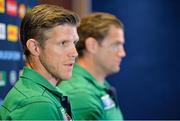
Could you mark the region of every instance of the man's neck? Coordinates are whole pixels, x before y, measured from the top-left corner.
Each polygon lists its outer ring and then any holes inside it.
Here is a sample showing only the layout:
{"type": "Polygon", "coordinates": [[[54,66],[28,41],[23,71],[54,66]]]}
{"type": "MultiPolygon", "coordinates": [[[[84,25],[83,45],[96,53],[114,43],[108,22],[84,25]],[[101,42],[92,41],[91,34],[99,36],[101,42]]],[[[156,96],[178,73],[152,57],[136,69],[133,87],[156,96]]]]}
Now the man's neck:
{"type": "Polygon", "coordinates": [[[27,60],[26,62],[26,66],[34,70],[44,77],[45,78],[54,86],[56,86],[58,84],[58,80],[53,77],[52,78],[52,74],[51,76],[43,66],[41,63],[37,63],[39,62],[34,59],[30,59],[32,60],[27,60]]]}
{"type": "Polygon", "coordinates": [[[90,58],[81,58],[77,60],[77,64],[78,64],[88,71],[99,83],[104,84],[105,76],[103,73],[103,71],[102,73],[99,69],[98,71],[98,66],[95,64],[93,60],[91,62],[90,58]]]}

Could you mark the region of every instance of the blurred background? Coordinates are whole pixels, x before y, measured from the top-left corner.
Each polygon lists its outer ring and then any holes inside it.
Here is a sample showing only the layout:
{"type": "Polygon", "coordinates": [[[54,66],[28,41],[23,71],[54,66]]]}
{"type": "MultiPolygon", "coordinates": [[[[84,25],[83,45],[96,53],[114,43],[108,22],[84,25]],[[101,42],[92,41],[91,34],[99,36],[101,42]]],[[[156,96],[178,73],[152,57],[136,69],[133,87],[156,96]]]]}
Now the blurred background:
{"type": "Polygon", "coordinates": [[[25,13],[34,6],[38,4],[54,4],[62,6],[67,9],[75,11],[81,17],[87,15],[92,12],[108,12],[113,14],[123,21],[125,28],[125,48],[127,55],[124,59],[121,65],[121,70],[119,73],[112,75],[107,78],[110,83],[116,87],[118,94],[119,102],[122,111],[126,120],[154,120],[152,119],[161,120],[167,120],[180,119],[180,0],[0,0],[0,104],[2,104],[4,97],[20,75],[23,67],[23,56],[21,47],[18,36],[20,23],[25,13]]]}

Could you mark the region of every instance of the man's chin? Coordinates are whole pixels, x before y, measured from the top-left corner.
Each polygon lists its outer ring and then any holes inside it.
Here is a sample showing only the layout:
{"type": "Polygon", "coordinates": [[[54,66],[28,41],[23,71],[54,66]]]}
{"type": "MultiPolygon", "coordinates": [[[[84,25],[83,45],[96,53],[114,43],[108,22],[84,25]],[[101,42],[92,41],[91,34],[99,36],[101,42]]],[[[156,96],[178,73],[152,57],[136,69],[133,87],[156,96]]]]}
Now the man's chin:
{"type": "Polygon", "coordinates": [[[64,80],[70,80],[72,76],[72,74],[68,74],[70,75],[66,76],[64,80]]]}
{"type": "Polygon", "coordinates": [[[115,69],[115,67],[112,71],[111,69],[111,73],[110,71],[108,75],[107,73],[107,77],[109,75],[112,75],[117,73],[121,70],[119,69],[115,69]]]}
{"type": "Polygon", "coordinates": [[[113,71],[113,73],[118,73],[120,70],[119,66],[118,68],[117,66],[113,71]]]}

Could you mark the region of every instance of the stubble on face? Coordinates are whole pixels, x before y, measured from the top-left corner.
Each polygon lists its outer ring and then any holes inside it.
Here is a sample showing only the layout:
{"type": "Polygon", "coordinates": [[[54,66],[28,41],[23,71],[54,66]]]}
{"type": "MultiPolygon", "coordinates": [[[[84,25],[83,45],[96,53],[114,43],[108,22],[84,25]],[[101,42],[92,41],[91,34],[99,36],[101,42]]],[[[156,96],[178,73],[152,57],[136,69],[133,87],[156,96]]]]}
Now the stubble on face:
{"type": "MultiPolygon", "coordinates": [[[[49,37],[44,44],[44,47],[41,48],[41,54],[39,57],[39,59],[44,69],[44,71],[47,71],[47,75],[49,75],[49,78],[54,78],[59,82],[63,80],[70,79],[70,78],[72,74],[72,68],[74,64],[75,60],[76,56],[77,58],[77,53],[75,47],[74,42],[78,40],[78,36],[77,34],[76,27],[75,26],[67,25],[61,25],[57,27],[56,27],[51,31],[48,33],[48,37],[49,37]],[[63,41],[64,43],[66,42],[70,43],[70,47],[68,46],[64,46],[63,41]]],[[[68,43],[67,45],[69,45],[68,43]]]]}

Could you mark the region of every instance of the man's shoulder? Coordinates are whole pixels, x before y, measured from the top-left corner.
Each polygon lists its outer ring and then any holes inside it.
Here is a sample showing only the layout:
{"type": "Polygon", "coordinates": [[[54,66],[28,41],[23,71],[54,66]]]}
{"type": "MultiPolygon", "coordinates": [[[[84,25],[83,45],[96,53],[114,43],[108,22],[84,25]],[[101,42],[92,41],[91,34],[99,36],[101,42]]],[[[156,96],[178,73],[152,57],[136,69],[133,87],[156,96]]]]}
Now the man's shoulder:
{"type": "Polygon", "coordinates": [[[54,112],[57,110],[57,106],[55,105],[53,101],[44,96],[35,96],[33,97],[28,97],[21,100],[16,100],[8,101],[3,104],[0,109],[0,113],[3,113],[0,116],[1,117],[2,115],[2,119],[5,119],[12,116],[14,118],[20,119],[24,117],[30,118],[34,118],[33,117],[38,119],[38,113],[40,117],[40,118],[44,119],[41,117],[44,112],[44,117],[46,119],[45,117],[48,117],[46,114],[53,115],[58,115],[57,112],[54,112]],[[17,112],[26,112],[26,114],[24,115],[17,112]],[[57,114],[52,114],[55,113],[57,114]]]}
{"type": "Polygon", "coordinates": [[[28,89],[22,86],[19,86],[19,84],[16,84],[16,85],[12,87],[12,88],[8,93],[5,98],[3,103],[2,108],[4,108],[10,111],[17,109],[15,108],[20,108],[27,105],[32,104],[38,103],[42,103],[46,102],[50,104],[51,103],[53,103],[52,99],[51,99],[46,95],[44,94],[46,93],[44,89],[44,91],[38,90],[28,89]],[[23,88],[20,88],[21,87],[23,88]]]}
{"type": "Polygon", "coordinates": [[[37,103],[46,102],[52,103],[53,101],[47,97],[42,95],[37,94],[39,95],[28,96],[24,94],[21,92],[14,93],[13,90],[11,94],[11,91],[6,97],[4,101],[3,106],[10,109],[11,110],[15,109],[16,108],[30,104],[36,103],[39,102],[37,103]]]}

